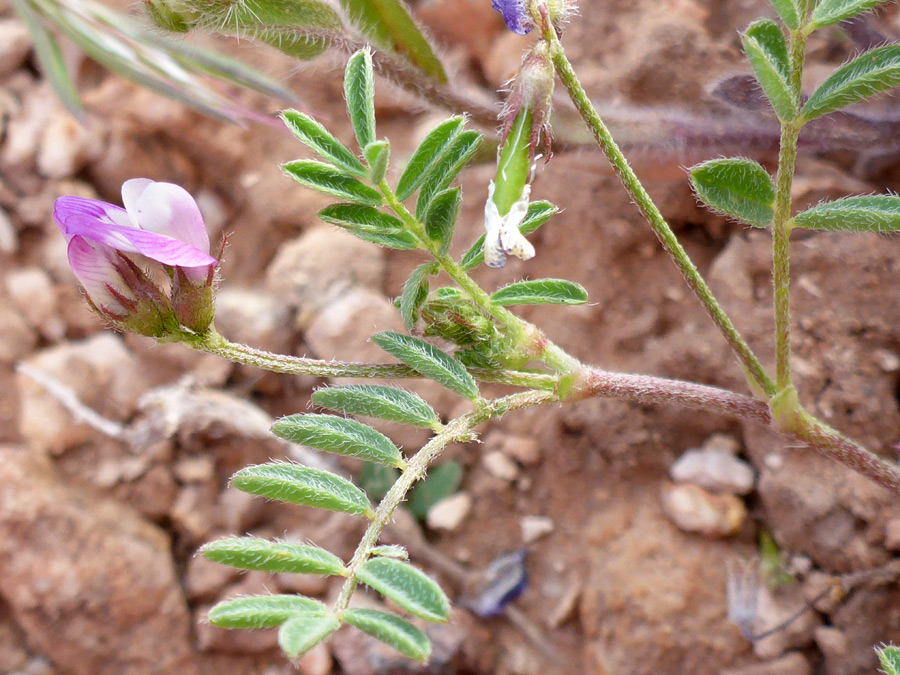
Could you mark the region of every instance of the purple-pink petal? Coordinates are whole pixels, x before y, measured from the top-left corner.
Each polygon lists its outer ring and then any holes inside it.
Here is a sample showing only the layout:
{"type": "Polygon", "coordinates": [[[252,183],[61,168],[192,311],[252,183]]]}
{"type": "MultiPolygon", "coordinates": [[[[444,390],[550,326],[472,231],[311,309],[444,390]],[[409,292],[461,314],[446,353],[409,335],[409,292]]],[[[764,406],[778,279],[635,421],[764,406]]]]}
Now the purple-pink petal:
{"type": "Polygon", "coordinates": [[[533,23],[525,8],[524,0],[492,0],[492,8],[501,13],[509,30],[519,35],[525,35],[533,29],[533,23]]]}
{"type": "Polygon", "coordinates": [[[108,225],[131,226],[131,222],[125,210],[120,207],[102,201],[69,196],[64,196],[57,199],[55,203],[53,216],[63,234],[69,239],[67,228],[70,223],[81,220],[89,220],[108,225]]]}
{"type": "Polygon", "coordinates": [[[165,265],[188,267],[196,267],[216,265],[218,261],[208,254],[190,245],[171,237],[134,228],[108,224],[86,216],[69,216],[65,222],[60,221],[60,226],[66,237],[81,236],[123,252],[140,254],[165,265]]]}
{"type": "Polygon", "coordinates": [[[125,314],[126,311],[108,289],[108,285],[127,295],[126,284],[112,263],[111,256],[115,254],[113,250],[79,236],[72,236],[69,242],[67,251],[70,267],[91,301],[95,306],[104,308],[116,314],[125,314]]]}
{"type": "Polygon", "coordinates": [[[205,253],[209,253],[209,237],[200,211],[196,203],[189,193],[181,187],[172,183],[156,182],[147,179],[132,179],[123,184],[122,192],[125,208],[134,225],[143,230],[168,236],[181,241],[205,253]]]}

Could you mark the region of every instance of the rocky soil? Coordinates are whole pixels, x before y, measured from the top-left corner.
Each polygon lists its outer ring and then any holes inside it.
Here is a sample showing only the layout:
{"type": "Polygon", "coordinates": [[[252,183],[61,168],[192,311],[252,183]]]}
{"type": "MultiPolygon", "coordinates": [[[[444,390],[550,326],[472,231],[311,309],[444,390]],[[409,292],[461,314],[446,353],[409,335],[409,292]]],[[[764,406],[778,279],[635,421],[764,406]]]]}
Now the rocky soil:
{"type": "MultiPolygon", "coordinates": [[[[242,466],[284,456],[352,473],[359,467],[284,444],[266,433],[273,416],[305,410],[318,379],[265,374],[173,346],[107,332],[82,301],[50,214],[55,197],[71,194],[117,201],[121,182],[136,175],[179,183],[196,195],[214,238],[229,234],[216,325],[229,338],[276,351],[357,360],[383,359],[368,337],[377,330],[403,329],[392,303],[418,256],[380,250],[318,223],[315,212],[328,202],[283,178],[277,165],[305,153],[288,135],[265,126],[225,127],[123,81],[68,52],[92,118],[85,128],[70,118],[36,68],[28,33],[0,1],[0,672],[36,675],[292,673],[269,631],[230,633],[205,624],[205,613],[218,599],[263,591],[300,592],[327,600],[338,590],[328,579],[240,574],[194,556],[202,543],[229,533],[311,540],[346,558],[362,535],[356,519],[253,499],[227,486],[229,475],[242,466]],[[66,391],[109,421],[102,432],[60,402],[66,391]]],[[[429,669],[411,665],[357,634],[344,630],[295,665],[305,675],[423,672],[792,675],[873,673],[875,644],[900,641],[900,592],[895,574],[863,575],[843,597],[820,596],[834,577],[888,566],[900,547],[900,500],[865,479],[757,426],[675,409],[593,399],[576,405],[528,410],[485,425],[480,440],[448,451],[465,468],[461,494],[440,505],[423,525],[401,516],[388,534],[447,587],[457,607],[452,624],[434,631],[435,657],[429,669]],[[726,569],[754,558],[762,531],[770,532],[789,561],[792,582],[758,592],[758,631],[774,626],[819,595],[815,609],[768,638],[751,643],[727,620],[726,569]],[[526,548],[529,586],[504,617],[482,620],[469,610],[479,574],[498,556],[526,548]]],[[[768,10],[763,0],[610,0],[584,3],[564,38],[592,96],[611,110],[613,125],[630,135],[634,164],[724,304],[765,362],[771,363],[770,241],[766,232],[749,232],[696,207],[680,166],[726,152],[716,144],[651,150],[654,122],[688,114],[730,118],[706,93],[719,78],[742,71],[737,30],[768,10]],[[635,131],[626,109],[651,120],[635,131]]],[[[596,151],[561,150],[535,180],[534,194],[566,209],[535,236],[536,259],[474,274],[489,289],[523,277],[567,277],[587,287],[592,304],[577,308],[534,308],[522,312],[574,355],[607,368],[684,378],[745,391],[741,370],[596,151]]],[[[794,239],[795,367],[804,404],[838,428],[894,460],[900,433],[900,241],[891,237],[820,234],[794,239]]],[[[415,9],[442,43],[460,85],[486,100],[514,69],[526,40],[507,34],[486,0],[420,0],[415,9]]],[[[270,51],[225,42],[225,48],[289,82],[312,111],[347,141],[338,58],[297,68],[270,51]]],[[[803,156],[794,195],[801,204],[855,192],[900,190],[900,164],[887,156],[877,176],[852,171],[858,157],[803,156]]],[[[391,139],[396,164],[439,116],[383,85],[378,98],[379,131],[391,139]]],[[[459,251],[476,238],[492,165],[468,168],[461,180],[466,199],[457,233],[459,251]]],[[[844,34],[833,30],[811,44],[810,86],[855,49],[844,34]]],[[[444,416],[460,410],[457,398],[428,383],[413,384],[444,416]]],[[[896,40],[900,34],[896,11],[885,11],[869,25],[896,40]]],[[[385,428],[408,451],[425,440],[419,431],[385,428]]],[[[274,113],[277,103],[236,93],[256,109],[274,113]]],[[[770,153],[746,149],[771,166],[770,153]]]]}

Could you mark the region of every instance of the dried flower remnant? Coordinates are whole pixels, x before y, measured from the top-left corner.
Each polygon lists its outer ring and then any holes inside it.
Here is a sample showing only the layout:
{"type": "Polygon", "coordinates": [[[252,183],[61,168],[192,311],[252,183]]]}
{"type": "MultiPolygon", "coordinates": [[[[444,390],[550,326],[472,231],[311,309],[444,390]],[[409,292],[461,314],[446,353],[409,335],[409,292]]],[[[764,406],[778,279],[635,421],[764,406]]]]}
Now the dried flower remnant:
{"type": "Polygon", "coordinates": [[[67,196],[59,198],[55,203],[54,218],[67,241],[69,264],[85,291],[91,307],[118,328],[161,338],[182,326],[199,333],[205,331],[212,322],[214,269],[219,261],[209,254],[210,243],[202,216],[193,198],[182,187],[140,178],[127,181],[122,188],[124,208],[100,201],[67,196]],[[155,269],[165,271],[172,281],[168,295],[153,279],[155,269]]]}
{"type": "Polygon", "coordinates": [[[758,595],[760,587],[760,582],[755,563],[748,561],[743,561],[727,565],[726,574],[727,616],[729,621],[738,627],[744,637],[749,640],[755,640],[754,627],[758,617],[758,595]]]}

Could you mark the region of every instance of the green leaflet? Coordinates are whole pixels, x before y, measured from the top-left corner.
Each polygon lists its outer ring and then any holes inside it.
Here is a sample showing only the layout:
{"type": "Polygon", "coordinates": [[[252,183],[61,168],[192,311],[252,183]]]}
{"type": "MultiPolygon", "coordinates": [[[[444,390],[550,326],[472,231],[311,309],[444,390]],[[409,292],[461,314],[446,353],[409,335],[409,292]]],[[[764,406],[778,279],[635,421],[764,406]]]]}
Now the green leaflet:
{"type": "Polygon", "coordinates": [[[479,395],[478,388],[473,378],[459,361],[425,341],[414,337],[392,332],[383,332],[372,337],[373,342],[392,355],[421,374],[441,384],[447,388],[471,400],[477,399],[479,395]]]}
{"type": "Polygon", "coordinates": [[[888,0],[820,0],[813,10],[811,23],[816,28],[820,28],[837,23],[883,4],[888,0]]]}
{"type": "Polygon", "coordinates": [[[875,649],[881,666],[887,675],[900,675],[900,648],[892,645],[885,645],[875,649]]]}
{"type": "Polygon", "coordinates": [[[390,153],[390,144],[386,141],[374,141],[365,147],[364,152],[369,168],[369,179],[373,184],[378,185],[384,180],[389,163],[390,153]]]}
{"type": "Polygon", "coordinates": [[[307,160],[295,160],[286,163],[282,166],[284,173],[302,185],[320,192],[348,200],[358,204],[373,206],[380,206],[382,202],[382,196],[378,191],[341,170],[322,162],[307,160]]]}
{"type": "Polygon", "coordinates": [[[447,188],[474,155],[482,141],[482,137],[477,131],[463,131],[456,137],[447,150],[438,160],[422,184],[416,204],[416,218],[422,221],[433,198],[440,192],[447,188]]]}
{"type": "Polygon", "coordinates": [[[765,94],[779,118],[784,121],[792,120],[797,114],[798,102],[790,84],[790,71],[786,41],[781,28],[774,21],[762,19],[752,23],[742,37],[744,49],[755,75],[765,94]]]}
{"type": "Polygon", "coordinates": [[[804,121],[812,120],[900,85],[900,45],[895,44],[875,48],[835,70],[808,99],[801,112],[804,121]]]}
{"type": "Polygon", "coordinates": [[[449,249],[462,200],[460,188],[449,188],[438,193],[431,201],[423,217],[423,223],[429,238],[439,244],[438,255],[444,255],[449,249]]]}
{"type": "Polygon", "coordinates": [[[317,414],[297,414],[278,419],[272,426],[272,432],[281,438],[329,452],[396,467],[403,469],[406,465],[397,446],[381,433],[370,427],[355,420],[331,415],[317,414]]]}
{"type": "Polygon", "coordinates": [[[462,129],[465,123],[465,117],[452,117],[435,127],[425,138],[414,152],[398,181],[395,193],[400,200],[404,201],[412,195],[415,191],[430,174],[436,164],[450,146],[462,129]]]}
{"type": "Polygon", "coordinates": [[[357,571],[358,579],[391,600],[403,609],[424,620],[435,622],[443,622],[449,619],[450,604],[445,594],[434,580],[410,564],[393,558],[378,557],[367,560],[357,571]]]}
{"type": "Polygon", "coordinates": [[[870,195],[843,198],[835,201],[822,203],[799,214],[793,218],[792,226],[818,230],[863,232],[878,232],[883,233],[900,231],[900,197],[889,195],[870,195]]]}
{"type": "Polygon", "coordinates": [[[337,617],[331,614],[316,615],[312,614],[300,614],[289,619],[281,625],[278,635],[278,643],[283,652],[291,659],[297,659],[341,627],[337,617]]]}
{"type": "Polygon", "coordinates": [[[375,515],[365,494],[349,481],[329,472],[286,462],[273,462],[265,464],[247,467],[238,471],[232,478],[231,483],[236,488],[249,493],[284,502],[358,515],[364,515],[370,518],[375,515]]]}
{"type": "Polygon", "coordinates": [[[586,303],[588,298],[586,290],[580,285],[576,283],[558,279],[540,279],[514,283],[500,289],[491,295],[491,299],[496,303],[504,306],[513,305],[534,305],[538,304],[573,305],[586,303]]]}
{"type": "Polygon", "coordinates": [[[435,411],[418,395],[395,387],[379,385],[348,385],[329,387],[317,390],[312,396],[312,400],[316,405],[346,414],[360,415],[378,418],[425,428],[435,429],[440,427],[440,421],[435,411]]]}
{"type": "Polygon", "coordinates": [[[282,110],[281,117],[285,124],[299,140],[317,153],[324,159],[358,178],[364,178],[367,174],[366,169],[356,156],[339,141],[323,126],[311,117],[297,110],[282,110]]]}
{"type": "Polygon", "coordinates": [[[241,569],[262,571],[272,573],[286,573],[336,575],[342,576],[346,574],[343,563],[337,556],[319,547],[283,541],[269,541],[253,537],[229,537],[210,542],[201,547],[200,552],[209,560],[241,569]]]}
{"type": "Polygon", "coordinates": [[[773,6],[781,19],[789,29],[794,30],[800,27],[801,23],[802,9],[797,4],[796,0],[770,0],[773,6]]]}
{"type": "Polygon", "coordinates": [[[412,330],[417,322],[420,307],[427,297],[429,286],[428,276],[439,272],[439,266],[435,263],[425,263],[415,269],[405,284],[399,300],[399,310],[407,329],[412,330]]]}
{"type": "Polygon", "coordinates": [[[351,19],[375,44],[401,54],[411,63],[431,78],[440,83],[446,83],[446,75],[442,66],[426,37],[418,27],[402,0],[340,0],[351,19]]]}
{"type": "Polygon", "coordinates": [[[13,7],[24,23],[32,37],[34,48],[44,75],[48,79],[57,95],[71,114],[83,124],[86,119],[86,113],[83,107],[76,87],[70,76],[57,41],[47,28],[42,24],[40,19],[25,0],[12,0],[13,7]]]}
{"type": "Polygon", "coordinates": [[[693,167],[690,174],[691,183],[699,199],[710,208],[756,227],[765,227],[772,221],[775,187],[772,178],[762,166],[754,161],[742,158],[729,158],[708,161],[693,167]]]}
{"type": "Polygon", "coordinates": [[[351,609],[346,610],[341,614],[341,618],[344,622],[389,645],[407,657],[423,662],[428,660],[431,653],[431,645],[427,637],[420,631],[407,621],[395,615],[370,609],[351,609]]]}
{"type": "Polygon", "coordinates": [[[209,611],[208,620],[214,626],[231,629],[250,628],[267,628],[280,625],[290,618],[299,615],[326,615],[328,611],[324,604],[316,600],[297,595],[263,595],[226,600],[217,604],[209,611]]]}
{"type": "Polygon", "coordinates": [[[360,149],[364,149],[375,140],[374,85],[374,78],[371,55],[369,49],[363,49],[355,53],[348,62],[345,72],[344,87],[347,107],[360,149]]]}

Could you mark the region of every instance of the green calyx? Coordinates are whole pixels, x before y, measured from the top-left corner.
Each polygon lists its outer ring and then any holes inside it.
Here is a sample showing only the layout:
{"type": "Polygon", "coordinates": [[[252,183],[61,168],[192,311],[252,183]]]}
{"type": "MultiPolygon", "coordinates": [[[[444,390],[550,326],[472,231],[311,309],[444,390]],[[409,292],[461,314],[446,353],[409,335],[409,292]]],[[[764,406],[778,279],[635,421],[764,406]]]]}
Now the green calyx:
{"type": "Polygon", "coordinates": [[[497,207],[500,216],[506,216],[514,204],[521,199],[524,190],[529,181],[531,149],[532,113],[527,106],[519,111],[501,147],[494,187],[493,200],[497,207]]]}

